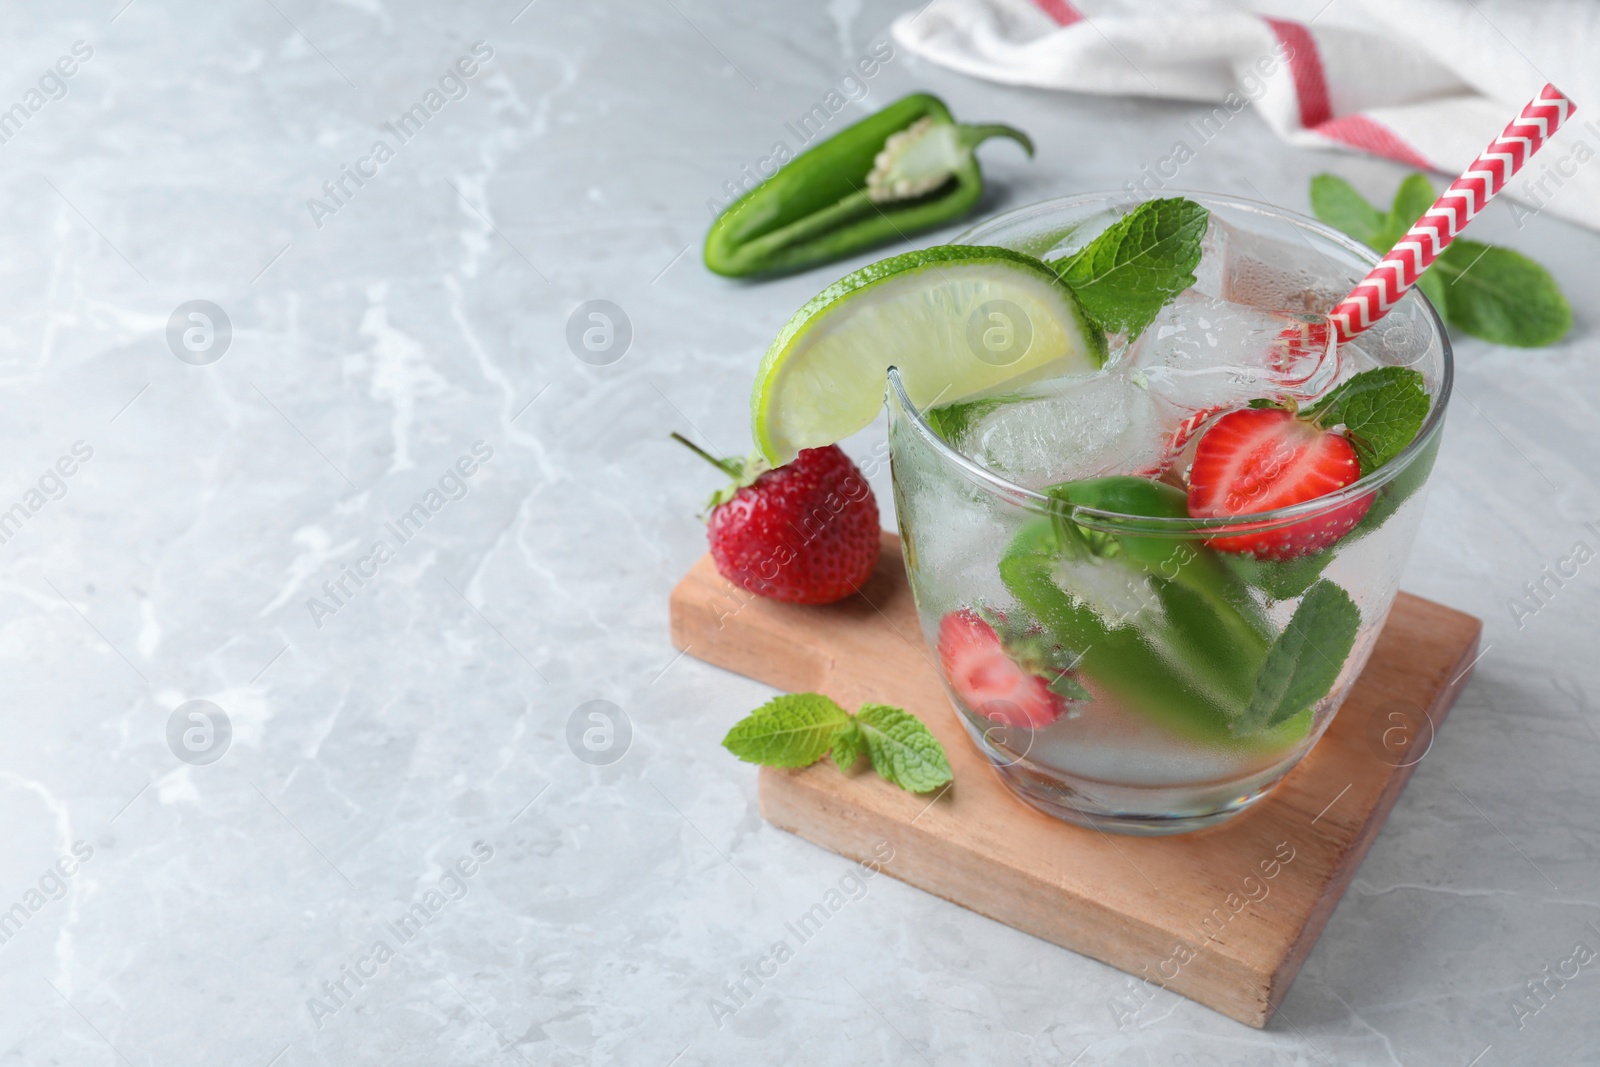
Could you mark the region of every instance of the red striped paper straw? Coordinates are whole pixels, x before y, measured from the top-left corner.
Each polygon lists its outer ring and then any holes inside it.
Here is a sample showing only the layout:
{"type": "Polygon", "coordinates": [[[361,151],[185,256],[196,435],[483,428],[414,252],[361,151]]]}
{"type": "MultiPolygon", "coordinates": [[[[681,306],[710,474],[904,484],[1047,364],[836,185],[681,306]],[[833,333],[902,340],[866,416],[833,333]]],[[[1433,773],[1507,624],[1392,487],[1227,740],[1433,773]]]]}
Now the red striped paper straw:
{"type": "Polygon", "coordinates": [[[1543,145],[1576,109],[1571,100],[1552,85],[1547,83],[1540,92],[1447,190],[1367,276],[1328,314],[1342,343],[1368,329],[1393,308],[1443,250],[1543,145]]]}

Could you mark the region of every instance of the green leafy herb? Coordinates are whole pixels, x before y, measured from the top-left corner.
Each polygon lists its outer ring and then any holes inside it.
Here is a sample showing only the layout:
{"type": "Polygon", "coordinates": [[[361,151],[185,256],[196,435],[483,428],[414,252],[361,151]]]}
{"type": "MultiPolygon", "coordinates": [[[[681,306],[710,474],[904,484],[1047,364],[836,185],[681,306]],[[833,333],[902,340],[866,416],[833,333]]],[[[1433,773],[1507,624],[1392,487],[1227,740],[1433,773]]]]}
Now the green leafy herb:
{"type": "Polygon", "coordinates": [[[1438,194],[1425,174],[1414,173],[1403,179],[1397,190],[1388,217],[1389,230],[1384,234],[1383,247],[1378,251],[1386,251],[1404,235],[1437,200],[1438,194]]]}
{"type": "Polygon", "coordinates": [[[1247,710],[1231,727],[1236,735],[1244,736],[1279,724],[1308,709],[1329,692],[1351,651],[1360,622],[1360,611],[1343,588],[1325,579],[1314,584],[1306,593],[1287,626],[1268,651],[1247,710]]]}
{"type": "Polygon", "coordinates": [[[1219,557],[1248,584],[1263,591],[1274,600],[1286,600],[1299,596],[1321,577],[1322,572],[1332,560],[1334,553],[1331,549],[1325,549],[1291,560],[1258,559],[1247,553],[1218,553],[1219,557]]]}
{"type": "MultiPolygon", "coordinates": [[[[1534,261],[1507,249],[1459,239],[1452,242],[1416,283],[1450,326],[1495,343],[1523,347],[1537,347],[1557,343],[1572,326],[1572,309],[1551,275],[1534,261]]],[[[1325,173],[1312,179],[1311,204],[1318,218],[1378,251],[1387,253],[1436,200],[1436,192],[1425,175],[1413,174],[1401,183],[1389,212],[1379,212],[1343,179],[1325,173]]]]}
{"type": "Polygon", "coordinates": [[[829,753],[841,771],[850,771],[865,749],[876,772],[888,781],[912,792],[927,792],[949,782],[953,776],[941,744],[919,719],[899,708],[878,704],[864,705],[854,717],[828,697],[812,693],[779,696],[734,725],[721,743],[745,762],[788,768],[809,766],[829,753]]]}
{"type": "Polygon", "coordinates": [[[865,739],[866,746],[875,771],[883,778],[911,792],[922,793],[935,789],[951,780],[952,772],[942,747],[920,720],[899,708],[880,704],[867,704],[857,713],[856,723],[865,739]]]}
{"type": "Polygon", "coordinates": [[[981,418],[1001,405],[1002,401],[991,399],[980,399],[949,404],[924,411],[924,419],[937,435],[952,444],[956,444],[981,418]]]}
{"type": "Polygon", "coordinates": [[[1344,543],[1351,543],[1378,529],[1407,501],[1424,485],[1431,470],[1439,447],[1439,437],[1435,436],[1422,449],[1394,478],[1381,488],[1366,515],[1346,537],[1344,543]]]}
{"type": "Polygon", "coordinates": [[[1047,686],[1050,691],[1063,698],[1070,701],[1089,702],[1093,700],[1093,695],[1080,683],[1067,673],[1063,672],[1058,674],[1047,686]]]}
{"type": "Polygon", "coordinates": [[[1321,174],[1312,179],[1310,197],[1313,210],[1318,219],[1370,247],[1385,245],[1385,237],[1389,231],[1389,215],[1374,208],[1349,182],[1330,174],[1321,174]]]}
{"type": "MultiPolygon", "coordinates": [[[[1274,600],[1285,600],[1300,596],[1318,579],[1336,554],[1334,548],[1326,548],[1306,556],[1289,560],[1259,560],[1249,554],[1219,553],[1218,558],[1251,586],[1261,590],[1274,600]]],[[[1440,443],[1436,435],[1395,477],[1378,490],[1368,512],[1339,543],[1341,549],[1377,530],[1423,486],[1433,465],[1440,443]]]]}
{"type": "Polygon", "coordinates": [[[865,743],[863,733],[853,718],[849,723],[836,731],[832,740],[831,757],[841,772],[849,772],[858,761],[865,743]]]}
{"type": "Polygon", "coordinates": [[[742,760],[778,767],[803,767],[815,762],[828,752],[839,729],[851,723],[850,716],[834,701],[819,693],[779,695],[735,725],[724,739],[723,745],[742,760]]]}
{"type": "MultiPolygon", "coordinates": [[[[1072,674],[1081,659],[1080,655],[1054,642],[1050,637],[1030,625],[1013,623],[1000,613],[982,605],[976,612],[995,633],[1006,655],[1024,671],[1047,680],[1047,688],[1064,699],[1083,702],[1093,701],[1093,696],[1072,674]]],[[[1060,526],[1063,554],[1071,558],[1084,558],[1078,552],[1109,557],[1117,554],[1119,545],[1111,535],[1082,526],[1072,520],[1062,511],[1053,512],[1053,519],[1060,526]]],[[[1051,495],[1066,501],[1065,491],[1072,482],[1046,490],[1051,495]]]]}
{"type": "Polygon", "coordinates": [[[1361,463],[1362,473],[1370,473],[1398,455],[1415,437],[1430,409],[1430,401],[1421,372],[1405,367],[1382,367],[1358,374],[1340,385],[1304,414],[1318,425],[1326,429],[1343,424],[1361,463]]]}
{"type": "Polygon", "coordinates": [[[1498,344],[1521,347],[1536,347],[1554,344],[1567,334],[1572,324],[1572,309],[1549,273],[1534,261],[1508,249],[1457,239],[1445,250],[1428,271],[1439,276],[1446,321],[1467,333],[1498,344]]]}
{"type": "Polygon", "coordinates": [[[1130,339],[1138,335],[1173,298],[1196,282],[1194,271],[1201,258],[1201,242],[1210,220],[1207,209],[1182,197],[1147,201],[1128,213],[1078,252],[1049,264],[1074,291],[1090,315],[1108,331],[1126,333],[1130,339]]]}

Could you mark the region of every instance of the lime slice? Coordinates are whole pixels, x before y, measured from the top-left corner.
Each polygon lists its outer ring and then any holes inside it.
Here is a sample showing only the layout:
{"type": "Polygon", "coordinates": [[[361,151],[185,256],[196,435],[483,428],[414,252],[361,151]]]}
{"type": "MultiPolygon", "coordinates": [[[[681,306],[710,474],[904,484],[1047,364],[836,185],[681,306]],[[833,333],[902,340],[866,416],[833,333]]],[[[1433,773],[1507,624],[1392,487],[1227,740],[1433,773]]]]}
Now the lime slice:
{"type": "Polygon", "coordinates": [[[770,347],[758,371],[752,397],[753,432],[758,448],[774,466],[792,460],[802,449],[829,445],[870,425],[883,403],[888,367],[898,367],[911,399],[919,408],[955,402],[1010,383],[1051,374],[1098,369],[1106,360],[1106,335],[1089,320],[1071,290],[1042,262],[1004,248],[948,245],[914,251],[880,261],[844,277],[806,304],[788,323],[770,347]]]}

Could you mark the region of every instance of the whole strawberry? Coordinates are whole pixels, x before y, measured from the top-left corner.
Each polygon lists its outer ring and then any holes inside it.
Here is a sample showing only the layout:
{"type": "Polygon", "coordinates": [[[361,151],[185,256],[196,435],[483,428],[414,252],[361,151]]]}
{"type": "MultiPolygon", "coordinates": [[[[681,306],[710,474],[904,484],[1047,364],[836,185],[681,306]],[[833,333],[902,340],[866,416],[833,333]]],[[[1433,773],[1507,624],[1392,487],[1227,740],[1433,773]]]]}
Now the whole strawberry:
{"type": "Polygon", "coordinates": [[[771,469],[761,459],[717,459],[676,433],[672,436],[733,478],[735,482],[712,497],[708,526],[709,549],[718,572],[734,584],[765,597],[798,604],[826,604],[851,595],[870,577],[879,556],[880,534],[878,510],[871,490],[857,466],[836,446],[803,450],[791,463],[771,469]]]}

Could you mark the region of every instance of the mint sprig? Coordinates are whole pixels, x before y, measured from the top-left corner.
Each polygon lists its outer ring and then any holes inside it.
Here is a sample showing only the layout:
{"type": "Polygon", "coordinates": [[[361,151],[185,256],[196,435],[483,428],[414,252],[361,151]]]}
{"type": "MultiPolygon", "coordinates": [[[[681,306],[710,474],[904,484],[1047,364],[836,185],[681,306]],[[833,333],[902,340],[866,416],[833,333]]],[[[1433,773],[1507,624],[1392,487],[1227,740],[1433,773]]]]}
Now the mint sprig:
{"type": "Polygon", "coordinates": [[[848,773],[857,763],[866,743],[864,734],[853,718],[848,724],[836,730],[833,736],[830,754],[840,772],[848,773]]]}
{"type": "Polygon", "coordinates": [[[952,780],[950,765],[941,744],[919,719],[899,708],[880,704],[865,704],[854,717],[828,697],[814,692],[776,697],[733,726],[722,743],[732,754],[747,762],[776,767],[807,767],[830,753],[841,772],[851,769],[865,750],[875,771],[884,779],[913,793],[926,793],[952,780]]]}
{"type": "MultiPolygon", "coordinates": [[[[1551,275],[1541,265],[1509,249],[1458,239],[1450,244],[1416,283],[1449,326],[1500,345],[1538,347],[1556,343],[1572,328],[1572,309],[1551,275]]],[[[1319,219],[1380,252],[1387,252],[1436,200],[1436,192],[1426,175],[1414,174],[1403,180],[1388,212],[1379,211],[1344,180],[1328,173],[1313,178],[1310,195],[1313,210],[1319,219]]]]}
{"type": "Polygon", "coordinates": [[[1197,281],[1194,272],[1201,259],[1201,242],[1209,223],[1209,213],[1203,206],[1180,197],[1144,201],[1076,253],[1048,263],[1076,294],[1092,318],[1111,333],[1124,333],[1131,340],[1150,324],[1165,305],[1197,281]]]}
{"type": "Polygon", "coordinates": [[[1298,597],[1317,581],[1335,555],[1330,547],[1311,554],[1288,560],[1259,559],[1249,553],[1220,553],[1220,559],[1252,587],[1262,590],[1273,600],[1282,601],[1298,597]]]}
{"type": "Polygon", "coordinates": [[[1548,272],[1534,261],[1510,249],[1457,239],[1428,270],[1437,276],[1440,297],[1425,289],[1431,300],[1442,299],[1448,324],[1474,336],[1499,344],[1520,347],[1537,347],[1555,344],[1572,328],[1572,309],[1548,272]]]}
{"type": "Polygon", "coordinates": [[[838,731],[851,723],[851,718],[837,703],[819,693],[779,695],[735,725],[723,740],[723,745],[742,760],[777,767],[803,767],[814,763],[828,752],[838,731]]]}
{"type": "Polygon", "coordinates": [[[1369,474],[1394,458],[1414,439],[1428,413],[1431,404],[1421,372],[1405,367],[1382,367],[1357,374],[1343,383],[1305,412],[1304,416],[1320,427],[1329,429],[1342,424],[1360,462],[1362,474],[1369,474]]]}
{"type": "Polygon", "coordinates": [[[899,708],[881,704],[867,704],[860,709],[855,719],[875,771],[889,782],[914,793],[927,793],[951,780],[952,774],[942,746],[916,717],[899,708]]]}
{"type": "Polygon", "coordinates": [[[1368,202],[1349,182],[1330,174],[1321,174],[1312,179],[1310,197],[1313,210],[1317,218],[1360,242],[1380,251],[1386,251],[1395,242],[1385,239],[1392,229],[1392,214],[1381,211],[1368,202]]]}
{"type": "Polygon", "coordinates": [[[1320,580],[1307,591],[1282,634],[1269,649],[1247,710],[1231,727],[1238,737],[1275,726],[1312,707],[1330,691],[1351,651],[1361,619],[1360,611],[1343,588],[1327,580],[1320,580]]]}

